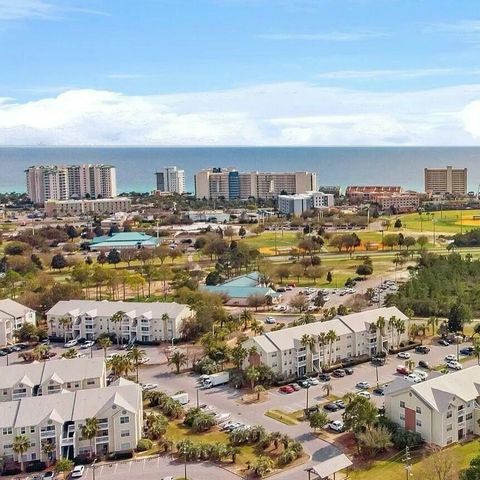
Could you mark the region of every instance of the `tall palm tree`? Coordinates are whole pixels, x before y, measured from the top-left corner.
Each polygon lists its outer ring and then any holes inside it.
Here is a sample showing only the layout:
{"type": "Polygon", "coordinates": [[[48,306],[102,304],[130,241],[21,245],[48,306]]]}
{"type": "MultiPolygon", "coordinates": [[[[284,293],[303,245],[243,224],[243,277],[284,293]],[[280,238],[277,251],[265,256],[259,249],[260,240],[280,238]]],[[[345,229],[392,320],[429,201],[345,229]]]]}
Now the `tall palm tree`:
{"type": "Polygon", "coordinates": [[[318,336],[318,342],[319,344],[322,348],[322,352],[323,361],[322,363],[324,367],[326,365],[325,348],[325,347],[327,343],[326,334],[325,332],[321,332],[318,336]]]}
{"type": "Polygon", "coordinates": [[[139,366],[144,358],[146,353],[145,350],[141,349],[137,346],[135,345],[129,352],[127,356],[132,362],[135,368],[136,372],[136,381],[138,384],[139,380],[139,366]]]}
{"type": "Polygon", "coordinates": [[[311,372],[313,369],[312,353],[312,349],[315,344],[315,340],[312,336],[308,334],[303,334],[300,340],[301,345],[306,349],[307,365],[307,371],[311,372]]]}
{"type": "Polygon", "coordinates": [[[168,424],[168,419],[164,415],[152,413],[147,416],[145,423],[147,435],[149,439],[154,440],[158,440],[166,433],[168,424]]]}
{"type": "Polygon", "coordinates": [[[67,328],[70,328],[73,322],[72,321],[71,317],[66,316],[64,317],[63,317],[58,320],[58,324],[62,327],[64,334],[64,342],[68,341],[67,340],[67,328]]]}
{"type": "Polygon", "coordinates": [[[62,354],[62,358],[71,359],[76,358],[77,356],[77,350],[74,348],[69,348],[66,352],[62,354]]]}
{"type": "Polygon", "coordinates": [[[329,330],[326,335],[326,339],[329,345],[329,365],[333,364],[332,363],[333,344],[336,340],[337,336],[336,332],[333,330],[329,330]]]}
{"type": "Polygon", "coordinates": [[[112,344],[112,342],[110,338],[106,336],[105,336],[98,339],[98,345],[103,349],[104,353],[104,358],[106,358],[108,349],[112,344]]]}
{"type": "Polygon", "coordinates": [[[264,332],[264,328],[263,326],[258,320],[254,319],[250,322],[250,326],[255,335],[259,335],[263,333],[264,332]]]}
{"type": "Polygon", "coordinates": [[[23,455],[27,452],[30,447],[30,439],[25,435],[18,435],[14,437],[13,444],[13,449],[14,453],[16,453],[18,457],[18,461],[20,464],[21,471],[23,471],[24,462],[23,459],[23,455]]]}
{"type": "Polygon", "coordinates": [[[333,387],[331,383],[329,382],[325,383],[324,383],[322,387],[322,391],[325,392],[325,397],[329,397],[333,389],[333,387]]]}
{"type": "Polygon", "coordinates": [[[395,321],[395,328],[397,335],[397,348],[399,347],[401,335],[405,333],[406,329],[406,325],[404,320],[400,319],[397,319],[396,323],[395,321]]]}
{"type": "Polygon", "coordinates": [[[48,465],[53,459],[52,453],[53,454],[54,454],[56,450],[55,443],[51,441],[48,440],[50,439],[46,439],[42,441],[41,445],[41,449],[42,453],[46,455],[47,463],[48,465]]]}
{"type": "Polygon", "coordinates": [[[437,317],[433,316],[431,316],[427,321],[427,326],[431,328],[432,332],[432,337],[435,333],[435,331],[438,326],[439,322],[439,320],[437,317]]]}
{"type": "Polygon", "coordinates": [[[247,330],[248,326],[248,324],[252,321],[253,317],[253,316],[250,310],[244,309],[240,315],[240,317],[244,324],[244,330],[247,330]]]}
{"type": "Polygon", "coordinates": [[[92,458],[96,453],[93,447],[93,443],[95,438],[98,434],[99,428],[99,424],[98,419],[93,417],[85,419],[85,423],[81,427],[81,434],[83,438],[90,440],[90,450],[92,458]]]}
{"type": "Polygon", "coordinates": [[[126,313],[122,311],[118,311],[110,317],[110,321],[114,323],[116,332],[117,341],[117,345],[121,344],[120,343],[121,333],[121,328],[119,334],[118,330],[118,326],[117,324],[121,323],[125,314],[126,313]]]}
{"type": "Polygon", "coordinates": [[[260,376],[259,372],[258,371],[256,367],[251,366],[246,369],[245,374],[245,378],[250,382],[250,386],[252,391],[254,390],[255,384],[258,380],[260,376]]]}
{"type": "Polygon", "coordinates": [[[180,372],[181,367],[187,364],[187,355],[183,353],[178,350],[173,353],[173,355],[169,358],[168,363],[170,365],[174,365],[176,369],[176,373],[179,374],[180,372]]]}

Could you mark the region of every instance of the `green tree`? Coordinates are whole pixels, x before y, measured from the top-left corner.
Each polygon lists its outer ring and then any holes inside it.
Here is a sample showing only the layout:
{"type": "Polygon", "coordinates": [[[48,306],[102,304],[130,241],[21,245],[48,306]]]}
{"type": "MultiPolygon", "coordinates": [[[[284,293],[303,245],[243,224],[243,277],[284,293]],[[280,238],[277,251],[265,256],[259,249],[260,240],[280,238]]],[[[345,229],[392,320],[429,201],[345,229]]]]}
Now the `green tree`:
{"type": "Polygon", "coordinates": [[[158,440],[163,437],[167,430],[168,424],[168,419],[164,415],[156,413],[151,413],[147,415],[145,422],[146,436],[151,440],[158,440]]]}
{"type": "Polygon", "coordinates": [[[135,345],[128,353],[127,356],[132,362],[135,367],[136,373],[136,383],[140,382],[139,381],[139,366],[142,362],[144,360],[145,356],[146,353],[144,349],[140,349],[139,347],[135,345]]]}
{"type": "Polygon", "coordinates": [[[60,270],[66,267],[67,267],[67,262],[64,256],[60,253],[58,253],[52,257],[51,264],[51,268],[60,270]]]}
{"type": "Polygon", "coordinates": [[[356,269],[356,274],[364,277],[365,279],[373,273],[373,267],[369,265],[365,264],[360,264],[356,269]]]}
{"type": "Polygon", "coordinates": [[[240,315],[240,317],[244,324],[244,330],[247,330],[248,326],[252,320],[253,318],[252,312],[246,309],[243,309],[240,315]]]}
{"type": "Polygon", "coordinates": [[[324,411],[320,411],[309,415],[309,420],[310,426],[315,432],[319,429],[322,429],[328,422],[329,421],[328,416],[324,411]]]}
{"type": "Polygon", "coordinates": [[[471,460],[470,463],[469,467],[464,470],[460,473],[460,480],[478,480],[480,477],[480,455],[478,455],[471,460]]]}
{"type": "Polygon", "coordinates": [[[24,456],[30,447],[30,439],[25,435],[15,435],[13,442],[13,452],[17,454],[18,461],[20,464],[21,471],[23,471],[24,463],[24,456]]]}
{"type": "Polygon", "coordinates": [[[343,416],[345,428],[357,434],[366,429],[371,429],[376,424],[378,411],[375,405],[367,398],[357,395],[347,404],[343,416]]]}
{"type": "Polygon", "coordinates": [[[234,364],[237,369],[241,369],[244,362],[248,355],[248,351],[240,344],[232,348],[231,353],[231,357],[234,364]]]}
{"type": "Polygon", "coordinates": [[[393,445],[391,438],[391,434],[386,427],[380,426],[382,427],[376,427],[362,431],[357,434],[357,441],[359,444],[361,450],[366,452],[372,456],[374,456],[381,452],[386,450],[393,445]]]}
{"type": "Polygon", "coordinates": [[[274,464],[273,460],[269,457],[261,455],[262,456],[258,456],[251,466],[251,467],[256,475],[261,478],[265,476],[268,473],[273,470],[274,464]]]}
{"type": "Polygon", "coordinates": [[[56,462],[55,467],[55,472],[60,473],[68,473],[72,470],[74,466],[74,462],[70,460],[67,458],[61,458],[56,462]]]}
{"type": "Polygon", "coordinates": [[[95,417],[85,418],[85,423],[81,427],[81,437],[90,441],[90,454],[92,457],[95,456],[96,452],[94,449],[94,439],[97,437],[99,429],[99,424],[98,419],[94,418],[95,417]]]}
{"type": "Polygon", "coordinates": [[[458,300],[450,309],[448,317],[448,328],[450,332],[454,333],[458,332],[463,331],[465,324],[470,322],[472,316],[470,308],[466,305],[462,303],[458,300]]]}
{"type": "Polygon", "coordinates": [[[102,336],[104,337],[100,337],[97,341],[98,345],[103,349],[104,354],[104,358],[106,358],[108,348],[112,346],[112,342],[110,338],[107,336],[102,336]]]}
{"type": "Polygon", "coordinates": [[[245,377],[248,382],[250,382],[250,387],[253,392],[256,383],[259,379],[260,375],[258,369],[253,366],[249,366],[245,371],[245,377]]]}
{"type": "Polygon", "coordinates": [[[107,262],[110,264],[114,264],[115,268],[117,268],[117,264],[121,262],[121,256],[119,251],[115,249],[112,249],[108,254],[107,258],[107,262]]]}
{"type": "Polygon", "coordinates": [[[171,356],[168,361],[169,366],[170,365],[174,365],[175,366],[176,374],[180,374],[181,367],[186,365],[188,360],[186,354],[178,350],[176,350],[171,356]]]}

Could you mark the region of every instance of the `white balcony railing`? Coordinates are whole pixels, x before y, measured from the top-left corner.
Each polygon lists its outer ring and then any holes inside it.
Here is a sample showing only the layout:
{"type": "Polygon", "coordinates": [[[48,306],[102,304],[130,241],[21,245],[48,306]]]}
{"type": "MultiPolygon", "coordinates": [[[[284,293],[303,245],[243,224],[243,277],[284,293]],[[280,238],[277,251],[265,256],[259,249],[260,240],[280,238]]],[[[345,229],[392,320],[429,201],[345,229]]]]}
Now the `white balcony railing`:
{"type": "Polygon", "coordinates": [[[107,443],[109,442],[109,435],[105,436],[96,437],[96,444],[107,443]]]}
{"type": "Polygon", "coordinates": [[[57,435],[56,434],[55,430],[49,430],[47,431],[41,431],[40,434],[41,439],[49,438],[53,438],[57,435]]]}

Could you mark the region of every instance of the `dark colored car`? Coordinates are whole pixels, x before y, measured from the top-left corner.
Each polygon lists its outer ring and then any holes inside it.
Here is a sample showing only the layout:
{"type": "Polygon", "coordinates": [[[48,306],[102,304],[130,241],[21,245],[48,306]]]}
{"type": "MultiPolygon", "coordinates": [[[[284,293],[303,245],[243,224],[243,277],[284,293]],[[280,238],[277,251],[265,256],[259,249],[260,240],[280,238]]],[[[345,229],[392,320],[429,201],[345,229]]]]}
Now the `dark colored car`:
{"type": "Polygon", "coordinates": [[[323,408],[328,411],[335,412],[341,409],[340,408],[340,407],[334,403],[329,403],[325,405],[324,406],[323,408]]]}
{"type": "Polygon", "coordinates": [[[385,363],[385,358],[381,357],[374,357],[371,359],[371,363],[378,366],[383,366],[385,363]]]}
{"type": "Polygon", "coordinates": [[[422,368],[429,369],[430,367],[428,362],[423,360],[421,360],[418,362],[418,366],[422,368]]]}
{"type": "Polygon", "coordinates": [[[297,383],[300,387],[304,388],[308,388],[310,387],[310,383],[306,380],[298,380],[297,383]]]}
{"type": "Polygon", "coordinates": [[[428,354],[430,352],[430,348],[429,348],[425,346],[421,345],[416,347],[415,350],[416,353],[428,354]]]}
{"type": "Polygon", "coordinates": [[[319,380],[324,382],[332,380],[330,375],[326,373],[321,373],[323,374],[319,374],[318,378],[319,380]]]}
{"type": "Polygon", "coordinates": [[[338,407],[340,408],[338,409],[345,409],[346,406],[343,400],[337,400],[333,402],[338,407]]]}
{"type": "Polygon", "coordinates": [[[1,349],[0,352],[0,357],[5,356],[9,353],[3,349],[1,349]]]}
{"type": "Polygon", "coordinates": [[[354,371],[353,368],[344,368],[344,370],[347,376],[348,375],[353,375],[354,371]]]}
{"type": "Polygon", "coordinates": [[[380,396],[384,396],[385,392],[385,388],[383,387],[378,387],[373,390],[373,393],[380,396]]]}
{"type": "Polygon", "coordinates": [[[465,347],[459,350],[460,354],[467,356],[470,356],[474,354],[474,348],[472,347],[465,347]]]}
{"type": "Polygon", "coordinates": [[[346,374],[344,370],[342,369],[337,369],[333,371],[332,374],[335,377],[344,377],[346,374]]]}

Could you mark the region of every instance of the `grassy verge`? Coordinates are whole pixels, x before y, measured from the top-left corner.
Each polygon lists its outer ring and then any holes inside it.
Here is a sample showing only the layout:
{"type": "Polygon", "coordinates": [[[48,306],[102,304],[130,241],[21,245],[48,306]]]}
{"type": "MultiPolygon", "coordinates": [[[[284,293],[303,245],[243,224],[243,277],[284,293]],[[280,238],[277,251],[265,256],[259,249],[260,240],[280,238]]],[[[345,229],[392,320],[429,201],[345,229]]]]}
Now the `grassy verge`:
{"type": "Polygon", "coordinates": [[[277,409],[273,409],[265,411],[265,416],[269,417],[282,423],[289,426],[298,424],[298,423],[303,415],[303,410],[292,412],[287,412],[277,409]]]}

